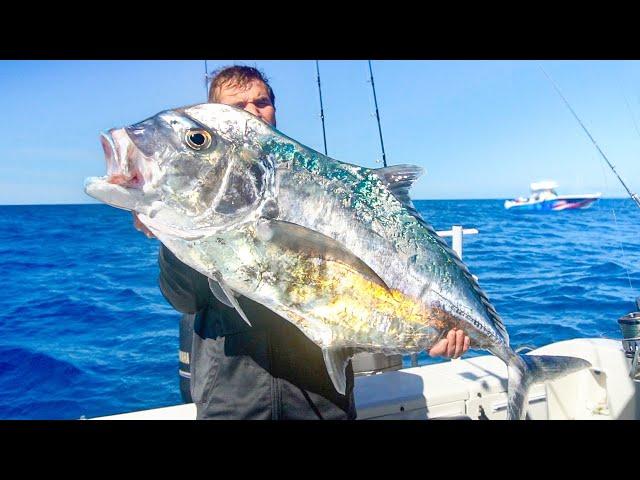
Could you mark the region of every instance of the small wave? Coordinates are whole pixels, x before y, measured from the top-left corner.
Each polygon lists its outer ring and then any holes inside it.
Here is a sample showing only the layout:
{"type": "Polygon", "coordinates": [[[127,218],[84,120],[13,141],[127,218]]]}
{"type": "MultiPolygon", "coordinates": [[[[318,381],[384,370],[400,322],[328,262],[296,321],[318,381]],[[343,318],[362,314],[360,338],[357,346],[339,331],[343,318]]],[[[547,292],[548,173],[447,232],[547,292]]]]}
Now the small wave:
{"type": "Polygon", "coordinates": [[[4,345],[0,347],[0,390],[5,395],[11,392],[18,393],[34,392],[34,390],[41,390],[54,391],[77,383],[84,373],[80,368],[67,361],[56,358],[46,353],[35,351],[20,347],[4,345]]]}
{"type": "Polygon", "coordinates": [[[8,315],[19,318],[39,318],[58,317],[81,318],[87,316],[92,316],[101,312],[101,309],[93,303],[79,300],[73,300],[67,295],[54,295],[48,298],[32,301],[16,306],[8,315]]]}
{"type": "Polygon", "coordinates": [[[606,262],[596,264],[589,267],[588,272],[591,275],[603,275],[608,277],[612,275],[626,275],[627,271],[625,267],[616,262],[612,261],[604,261],[606,262]]]}
{"type": "Polygon", "coordinates": [[[143,297],[130,288],[127,288],[120,290],[114,294],[114,298],[121,300],[143,300],[143,297]]]}
{"type": "Polygon", "coordinates": [[[19,260],[15,261],[6,261],[0,262],[0,268],[6,271],[10,269],[12,270],[19,269],[29,270],[34,269],[54,269],[59,267],[59,264],[43,262],[38,262],[22,261],[19,260]]]}

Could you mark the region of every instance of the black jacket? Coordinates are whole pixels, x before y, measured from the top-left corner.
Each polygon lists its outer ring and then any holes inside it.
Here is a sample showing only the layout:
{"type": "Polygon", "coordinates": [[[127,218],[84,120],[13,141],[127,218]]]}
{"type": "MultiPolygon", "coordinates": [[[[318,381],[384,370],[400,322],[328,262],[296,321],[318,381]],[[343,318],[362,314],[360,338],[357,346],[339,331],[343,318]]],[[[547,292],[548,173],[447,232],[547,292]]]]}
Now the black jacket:
{"type": "Polygon", "coordinates": [[[218,301],[210,291],[206,277],[178,260],[166,247],[161,246],[159,254],[160,277],[159,282],[163,295],[176,310],[186,314],[195,314],[193,342],[190,357],[191,395],[196,406],[198,419],[355,419],[356,413],[353,392],[354,378],[350,361],[347,368],[347,395],[340,395],[334,388],[325,366],[321,349],[292,324],[265,307],[245,297],[238,297],[238,301],[253,326],[249,327],[234,309],[218,301]]]}

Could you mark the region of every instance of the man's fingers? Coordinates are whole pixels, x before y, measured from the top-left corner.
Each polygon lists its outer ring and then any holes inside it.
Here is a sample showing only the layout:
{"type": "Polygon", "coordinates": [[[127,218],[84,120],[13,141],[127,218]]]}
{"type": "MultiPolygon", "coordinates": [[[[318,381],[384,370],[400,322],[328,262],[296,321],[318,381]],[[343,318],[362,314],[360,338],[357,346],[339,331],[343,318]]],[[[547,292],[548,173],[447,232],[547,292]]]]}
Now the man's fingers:
{"type": "Polygon", "coordinates": [[[143,233],[148,237],[146,238],[155,238],[155,235],[140,221],[135,212],[132,212],[133,217],[134,221],[134,228],[139,231],[143,233]]]}
{"type": "Polygon", "coordinates": [[[464,332],[464,331],[457,328],[453,328],[448,332],[446,337],[437,342],[429,351],[429,355],[432,357],[441,356],[451,358],[458,358],[468,350],[470,346],[470,339],[464,332]]]}
{"type": "Polygon", "coordinates": [[[141,226],[142,225],[135,212],[131,212],[132,214],[134,226],[135,229],[139,231],[142,231],[141,226]]]}
{"type": "Polygon", "coordinates": [[[455,341],[455,352],[453,358],[458,358],[464,351],[464,343],[465,335],[463,331],[462,330],[458,330],[454,333],[456,334],[455,341]]]}
{"type": "Polygon", "coordinates": [[[447,357],[451,357],[455,354],[456,348],[456,331],[452,329],[448,332],[447,336],[447,340],[448,342],[446,355],[447,357]]]}
{"type": "Polygon", "coordinates": [[[430,349],[429,354],[431,357],[435,357],[443,355],[446,352],[448,343],[446,338],[442,339],[435,345],[430,349]]]}

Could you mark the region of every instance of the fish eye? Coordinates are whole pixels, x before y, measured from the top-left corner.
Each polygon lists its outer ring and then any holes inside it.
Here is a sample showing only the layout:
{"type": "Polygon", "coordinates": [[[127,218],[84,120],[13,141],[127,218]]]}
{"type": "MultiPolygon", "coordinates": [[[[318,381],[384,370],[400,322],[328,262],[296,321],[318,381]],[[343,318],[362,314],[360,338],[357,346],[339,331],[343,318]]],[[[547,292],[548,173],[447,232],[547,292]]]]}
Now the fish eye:
{"type": "Polygon", "coordinates": [[[211,135],[206,130],[198,129],[190,130],[186,133],[185,138],[187,145],[191,148],[196,150],[200,150],[208,148],[211,144],[212,140],[211,135]]]}

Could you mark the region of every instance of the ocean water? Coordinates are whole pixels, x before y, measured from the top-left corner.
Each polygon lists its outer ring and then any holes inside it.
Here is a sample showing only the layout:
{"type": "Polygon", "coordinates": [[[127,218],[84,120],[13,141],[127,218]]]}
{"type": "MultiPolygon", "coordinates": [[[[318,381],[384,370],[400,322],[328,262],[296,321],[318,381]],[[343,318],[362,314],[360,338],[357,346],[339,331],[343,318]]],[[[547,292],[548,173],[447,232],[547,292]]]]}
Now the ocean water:
{"type": "MultiPolygon", "coordinates": [[[[157,240],[149,240],[133,228],[130,213],[103,205],[66,205],[62,206],[0,206],[0,364],[0,419],[69,419],[107,415],[180,403],[178,368],[178,324],[180,315],[164,300],[157,286],[157,240]]],[[[500,200],[415,201],[417,208],[437,230],[446,230],[455,224],[478,229],[480,234],[464,236],[463,258],[506,323],[513,347],[537,347],[556,341],[581,337],[620,338],[616,319],[635,309],[634,299],[640,295],[640,210],[628,199],[604,199],[588,210],[547,213],[516,213],[504,210],[500,200]]],[[[421,354],[420,363],[437,362],[421,354]]],[[[470,351],[469,356],[486,352],[470,351]]]]}

